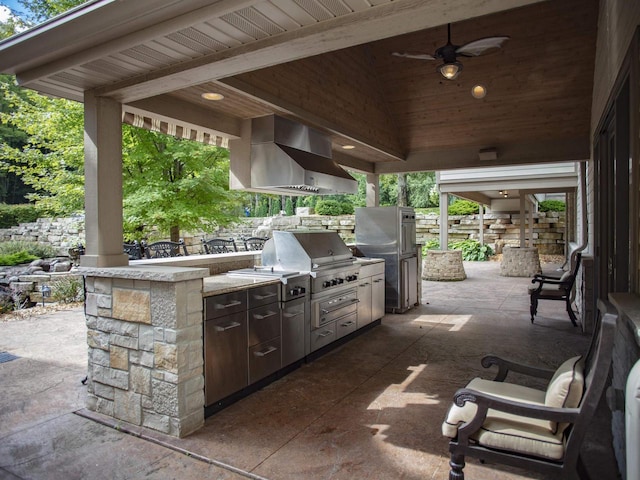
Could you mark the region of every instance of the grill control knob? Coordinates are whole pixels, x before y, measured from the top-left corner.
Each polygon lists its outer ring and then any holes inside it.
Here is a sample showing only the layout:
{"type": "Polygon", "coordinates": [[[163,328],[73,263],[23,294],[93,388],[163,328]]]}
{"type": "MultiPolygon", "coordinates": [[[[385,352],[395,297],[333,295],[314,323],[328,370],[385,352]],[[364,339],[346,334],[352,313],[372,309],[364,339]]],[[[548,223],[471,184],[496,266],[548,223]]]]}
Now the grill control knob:
{"type": "Polygon", "coordinates": [[[337,280],[337,284],[342,284],[344,283],[344,279],[342,278],[338,278],[337,280]]]}
{"type": "Polygon", "coordinates": [[[331,286],[332,285],[331,281],[324,281],[322,285],[324,287],[322,288],[327,288],[331,286]]]}
{"type": "Polygon", "coordinates": [[[338,280],[334,278],[334,279],[331,280],[331,285],[336,285],[338,284],[338,280]]]}

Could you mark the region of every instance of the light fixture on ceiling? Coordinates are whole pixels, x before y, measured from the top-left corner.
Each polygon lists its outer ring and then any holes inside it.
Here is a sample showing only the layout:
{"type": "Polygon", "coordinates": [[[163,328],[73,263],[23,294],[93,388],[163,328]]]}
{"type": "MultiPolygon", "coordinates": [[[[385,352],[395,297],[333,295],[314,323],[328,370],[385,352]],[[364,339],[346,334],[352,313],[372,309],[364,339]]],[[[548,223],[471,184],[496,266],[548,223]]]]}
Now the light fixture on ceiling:
{"type": "Polygon", "coordinates": [[[487,93],[487,91],[486,87],[480,84],[479,84],[472,86],[471,92],[472,96],[477,99],[481,99],[485,97],[487,93]]]}
{"type": "Polygon", "coordinates": [[[449,79],[447,80],[452,80],[456,79],[462,70],[464,66],[459,62],[454,61],[450,62],[446,62],[439,66],[438,70],[444,78],[449,79]]]}
{"type": "Polygon", "coordinates": [[[503,190],[499,191],[499,194],[503,196],[504,198],[508,198],[508,191],[506,190],[503,190]]]}
{"type": "Polygon", "coordinates": [[[224,99],[225,98],[223,94],[215,92],[205,92],[201,94],[201,97],[206,100],[215,101],[219,101],[224,99]]]}
{"type": "Polygon", "coordinates": [[[355,149],[355,146],[353,145],[347,144],[349,145],[344,145],[343,144],[342,149],[349,150],[355,149]]]}

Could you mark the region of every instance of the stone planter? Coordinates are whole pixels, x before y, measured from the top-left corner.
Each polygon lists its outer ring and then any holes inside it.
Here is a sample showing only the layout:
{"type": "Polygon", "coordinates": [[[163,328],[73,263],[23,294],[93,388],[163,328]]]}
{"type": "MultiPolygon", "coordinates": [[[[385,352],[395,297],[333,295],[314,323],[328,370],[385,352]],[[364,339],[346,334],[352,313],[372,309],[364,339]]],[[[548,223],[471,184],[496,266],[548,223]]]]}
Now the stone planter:
{"type": "Polygon", "coordinates": [[[500,267],[500,275],[510,277],[532,277],[536,274],[541,274],[541,267],[539,258],[538,249],[534,247],[505,247],[503,250],[503,255],[500,267]]]}
{"type": "Polygon", "coordinates": [[[423,260],[423,269],[422,278],[426,280],[437,281],[460,281],[466,279],[466,273],[464,269],[462,257],[462,251],[458,250],[428,250],[423,260]]]}

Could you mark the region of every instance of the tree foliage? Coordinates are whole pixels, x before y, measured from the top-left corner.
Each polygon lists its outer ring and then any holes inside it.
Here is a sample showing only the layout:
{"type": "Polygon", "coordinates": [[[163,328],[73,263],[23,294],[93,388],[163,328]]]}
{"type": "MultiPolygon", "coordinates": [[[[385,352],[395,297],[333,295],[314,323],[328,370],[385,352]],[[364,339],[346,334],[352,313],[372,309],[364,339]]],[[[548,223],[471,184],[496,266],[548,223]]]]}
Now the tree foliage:
{"type": "Polygon", "coordinates": [[[20,176],[24,183],[30,186],[35,192],[27,195],[28,199],[36,202],[43,210],[58,214],[72,214],[83,210],[84,187],[83,116],[82,105],[66,100],[42,96],[31,90],[15,89],[11,82],[1,82],[0,91],[7,103],[7,111],[0,112],[0,119],[3,125],[16,129],[19,133],[19,140],[0,143],[0,168],[6,172],[10,172],[20,176]]]}
{"type": "Polygon", "coordinates": [[[229,224],[237,219],[239,202],[234,193],[228,190],[228,153],[226,149],[201,144],[126,125],[123,128],[123,185],[125,230],[129,237],[148,235],[154,226],[165,234],[173,229],[212,231],[216,226],[229,224]]]}

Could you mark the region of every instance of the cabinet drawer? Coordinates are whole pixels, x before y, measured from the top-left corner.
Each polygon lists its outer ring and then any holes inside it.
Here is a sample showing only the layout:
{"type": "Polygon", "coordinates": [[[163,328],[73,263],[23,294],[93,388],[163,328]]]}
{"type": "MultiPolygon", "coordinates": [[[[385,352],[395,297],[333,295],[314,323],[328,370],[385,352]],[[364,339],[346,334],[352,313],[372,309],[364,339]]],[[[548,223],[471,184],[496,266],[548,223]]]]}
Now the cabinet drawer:
{"type": "Polygon", "coordinates": [[[247,357],[246,348],[247,327],[246,314],[242,312],[219,319],[205,321],[204,327],[204,348],[205,392],[206,398],[205,405],[209,405],[247,386],[247,357]]]}
{"type": "Polygon", "coordinates": [[[279,284],[273,284],[260,287],[252,288],[248,290],[248,308],[252,309],[259,306],[269,304],[273,302],[277,302],[279,299],[279,284]]]}
{"type": "Polygon", "coordinates": [[[353,332],[357,329],[357,312],[352,313],[336,320],[336,338],[340,338],[349,334],[353,332]]]}
{"type": "Polygon", "coordinates": [[[249,348],[249,385],[257,381],[280,369],[281,365],[281,342],[279,337],[249,348]]]}
{"type": "Polygon", "coordinates": [[[385,269],[385,262],[371,263],[373,264],[362,265],[360,268],[360,278],[370,277],[377,274],[384,273],[385,269]]]}
{"type": "Polygon", "coordinates": [[[205,298],[205,319],[207,320],[224,316],[247,310],[247,295],[246,291],[238,291],[229,293],[205,298]]]}
{"type": "Polygon", "coordinates": [[[337,339],[336,332],[336,323],[332,322],[312,331],[310,337],[310,351],[312,352],[331,343],[337,339]]]}
{"type": "Polygon", "coordinates": [[[280,311],[278,302],[272,304],[252,309],[248,311],[249,330],[248,342],[248,346],[252,346],[280,336],[281,334],[280,311]]]}

